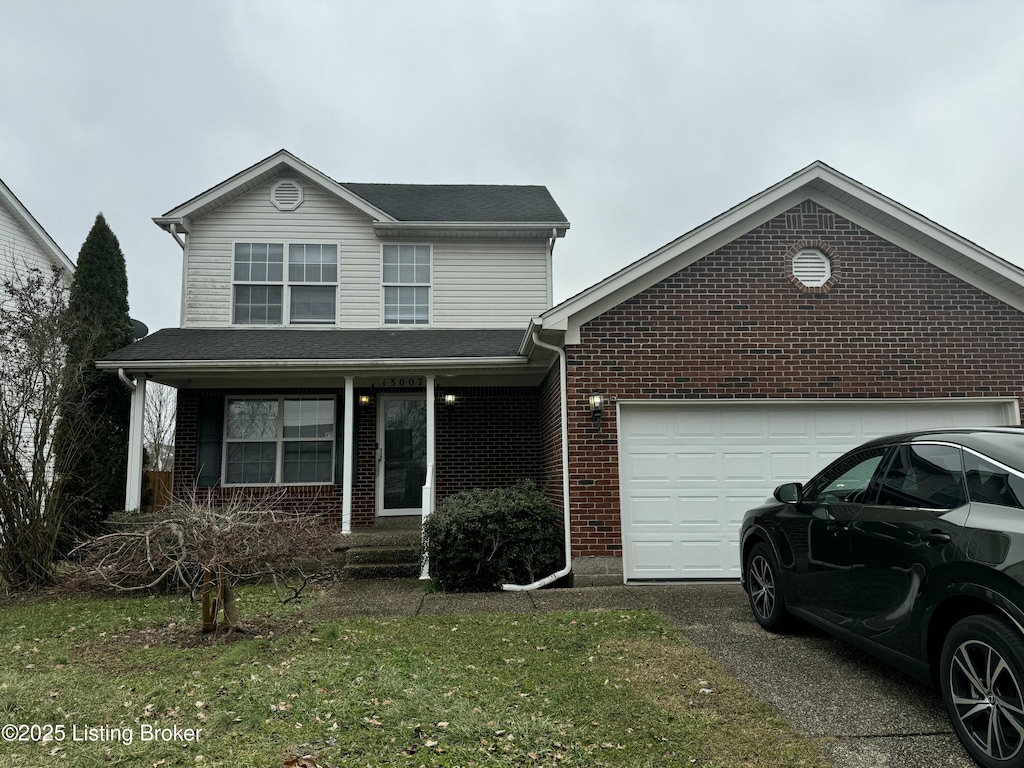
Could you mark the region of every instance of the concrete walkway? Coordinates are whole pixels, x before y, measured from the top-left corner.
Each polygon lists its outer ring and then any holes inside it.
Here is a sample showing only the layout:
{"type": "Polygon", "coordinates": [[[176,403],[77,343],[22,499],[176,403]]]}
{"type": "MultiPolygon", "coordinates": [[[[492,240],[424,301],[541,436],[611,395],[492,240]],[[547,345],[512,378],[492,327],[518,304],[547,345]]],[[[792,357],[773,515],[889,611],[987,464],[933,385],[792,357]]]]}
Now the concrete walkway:
{"type": "Polygon", "coordinates": [[[758,697],[772,705],[801,734],[814,739],[837,768],[969,768],[975,765],[956,740],[937,691],[921,685],[860,652],[811,628],[785,637],[764,632],[751,617],[744,593],[738,584],[591,587],[583,589],[551,589],[525,593],[424,594],[417,580],[342,582],[325,609],[329,618],[498,613],[526,613],[557,610],[654,609],[663,615],[758,697]]]}

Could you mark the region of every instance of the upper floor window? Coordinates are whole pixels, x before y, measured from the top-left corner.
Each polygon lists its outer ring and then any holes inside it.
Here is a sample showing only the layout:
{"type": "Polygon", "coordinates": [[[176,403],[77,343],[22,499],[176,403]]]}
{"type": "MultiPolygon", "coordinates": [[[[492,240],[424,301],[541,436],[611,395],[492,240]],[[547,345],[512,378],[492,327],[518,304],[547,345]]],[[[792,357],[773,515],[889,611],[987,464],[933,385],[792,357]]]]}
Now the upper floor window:
{"type": "Polygon", "coordinates": [[[240,243],[234,245],[233,278],[233,324],[279,325],[285,322],[299,324],[337,322],[338,253],[337,244],[275,243],[240,243]],[[288,255],[287,271],[283,259],[286,251],[288,255]]]}
{"type": "Polygon", "coordinates": [[[402,245],[383,245],[382,277],[385,324],[430,324],[431,263],[431,247],[427,245],[402,245]]]}

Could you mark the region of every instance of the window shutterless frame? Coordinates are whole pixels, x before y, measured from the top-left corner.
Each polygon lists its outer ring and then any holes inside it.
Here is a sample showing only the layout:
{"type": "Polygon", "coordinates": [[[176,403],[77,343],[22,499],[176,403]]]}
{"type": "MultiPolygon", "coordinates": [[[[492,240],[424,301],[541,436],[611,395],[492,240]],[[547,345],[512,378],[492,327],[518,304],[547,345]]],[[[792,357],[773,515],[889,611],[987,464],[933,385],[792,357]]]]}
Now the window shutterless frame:
{"type": "Polygon", "coordinates": [[[231,325],[250,325],[275,327],[310,325],[337,325],[340,299],[340,244],[336,242],[300,240],[258,241],[232,241],[231,258],[231,325]]]}
{"type": "Polygon", "coordinates": [[[381,326],[406,325],[432,325],[433,291],[432,283],[433,255],[432,245],[421,243],[383,243],[381,247],[381,326]]]}
{"type": "Polygon", "coordinates": [[[225,399],[221,471],[222,485],[226,487],[268,487],[298,485],[329,485],[334,483],[334,475],[337,423],[337,405],[335,396],[245,395],[226,395],[225,399]]]}

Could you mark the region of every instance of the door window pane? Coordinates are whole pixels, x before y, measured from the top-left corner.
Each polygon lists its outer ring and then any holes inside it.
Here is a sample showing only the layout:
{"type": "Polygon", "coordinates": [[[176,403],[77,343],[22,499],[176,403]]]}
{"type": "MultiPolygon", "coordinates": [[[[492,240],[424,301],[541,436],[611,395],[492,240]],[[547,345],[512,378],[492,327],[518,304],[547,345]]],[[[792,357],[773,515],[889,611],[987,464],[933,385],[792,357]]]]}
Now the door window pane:
{"type": "Polygon", "coordinates": [[[1010,470],[995,464],[979,456],[965,452],[964,459],[966,479],[971,502],[994,504],[1019,509],[1024,508],[1024,478],[1010,470]]]}
{"type": "Polygon", "coordinates": [[[815,479],[805,491],[805,499],[819,503],[856,502],[866,502],[866,493],[872,477],[888,447],[880,446],[843,457],[815,479]]]}
{"type": "Polygon", "coordinates": [[[426,403],[422,400],[393,400],[385,402],[384,449],[384,478],[383,501],[385,509],[420,509],[422,502],[422,490],[426,477],[426,403]]]}
{"type": "Polygon", "coordinates": [[[967,498],[960,449],[954,446],[905,444],[898,447],[881,483],[878,501],[879,505],[935,509],[953,509],[966,503],[967,498]]]}

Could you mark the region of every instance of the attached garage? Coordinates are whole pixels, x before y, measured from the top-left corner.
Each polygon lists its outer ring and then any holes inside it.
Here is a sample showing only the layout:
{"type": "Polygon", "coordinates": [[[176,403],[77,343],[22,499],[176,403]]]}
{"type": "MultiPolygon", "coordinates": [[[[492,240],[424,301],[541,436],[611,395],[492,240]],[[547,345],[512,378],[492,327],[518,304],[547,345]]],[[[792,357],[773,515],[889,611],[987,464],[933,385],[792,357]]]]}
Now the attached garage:
{"type": "Polygon", "coordinates": [[[626,580],[704,579],[738,578],[738,532],[744,511],[762,502],[779,483],[806,480],[842,453],[872,437],[926,427],[1020,424],[1019,405],[1014,397],[946,400],[907,400],[693,401],[619,402],[619,469],[622,519],[623,573],[626,580]]]}

